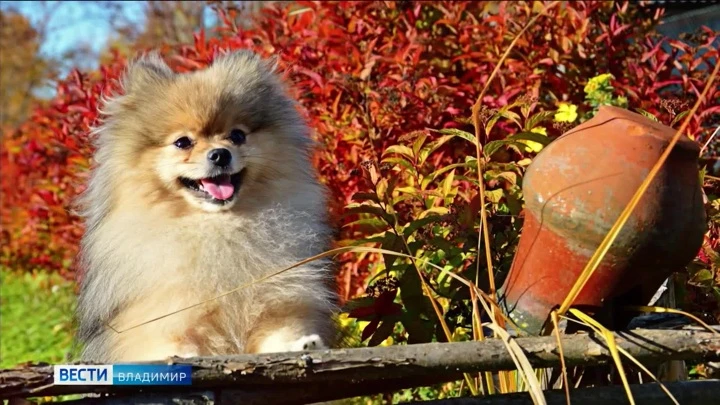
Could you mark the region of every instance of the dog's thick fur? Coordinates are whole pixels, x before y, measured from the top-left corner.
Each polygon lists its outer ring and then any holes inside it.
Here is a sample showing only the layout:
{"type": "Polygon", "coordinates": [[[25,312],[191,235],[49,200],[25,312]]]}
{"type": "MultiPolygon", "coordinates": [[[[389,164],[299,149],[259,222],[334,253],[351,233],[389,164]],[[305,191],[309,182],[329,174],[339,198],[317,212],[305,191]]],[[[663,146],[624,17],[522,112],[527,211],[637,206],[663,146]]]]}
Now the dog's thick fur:
{"type": "Polygon", "coordinates": [[[104,362],[159,360],[167,357],[289,351],[333,345],[335,330],[332,316],[336,303],[329,261],[315,261],[204,304],[131,329],[127,329],[200,302],[263,277],[328,249],[332,235],[327,221],[325,189],[317,182],[309,157],[311,144],[305,124],[272,65],[247,50],[220,56],[208,69],[182,74],[173,73],[157,54],[149,54],[132,63],[123,79],[123,94],[104,101],[102,123],[96,130],[95,168],[79,206],[87,227],[81,246],[80,262],[83,274],[77,311],[78,331],[82,360],[104,362]],[[230,204],[214,204],[195,197],[178,179],[182,177],[196,179],[216,175],[206,152],[220,146],[232,152],[231,172],[244,170],[242,184],[230,204]],[[232,128],[242,128],[247,134],[246,143],[237,146],[227,139],[232,128]],[[195,143],[188,151],[177,147],[173,143],[183,135],[195,143]]]}

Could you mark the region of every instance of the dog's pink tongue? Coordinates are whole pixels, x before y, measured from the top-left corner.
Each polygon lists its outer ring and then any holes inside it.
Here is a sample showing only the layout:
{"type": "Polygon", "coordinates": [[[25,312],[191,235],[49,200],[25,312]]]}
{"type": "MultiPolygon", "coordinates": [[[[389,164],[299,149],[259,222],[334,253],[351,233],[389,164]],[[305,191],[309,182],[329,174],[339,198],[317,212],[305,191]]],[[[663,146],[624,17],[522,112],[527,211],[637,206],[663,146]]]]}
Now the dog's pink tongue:
{"type": "Polygon", "coordinates": [[[210,179],[204,179],[200,180],[204,190],[208,193],[214,198],[218,200],[224,200],[228,199],[232,196],[234,191],[234,187],[230,181],[229,176],[224,176],[220,178],[210,179]]]}

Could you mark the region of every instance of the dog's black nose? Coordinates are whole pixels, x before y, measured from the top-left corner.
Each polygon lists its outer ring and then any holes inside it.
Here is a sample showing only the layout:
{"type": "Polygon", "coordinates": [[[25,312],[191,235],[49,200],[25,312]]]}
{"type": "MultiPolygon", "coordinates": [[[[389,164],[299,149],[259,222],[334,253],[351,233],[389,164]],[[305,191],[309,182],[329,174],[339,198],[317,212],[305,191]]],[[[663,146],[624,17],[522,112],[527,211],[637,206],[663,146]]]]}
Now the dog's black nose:
{"type": "Polygon", "coordinates": [[[210,150],[207,156],[208,158],[214,165],[222,167],[228,166],[231,160],[231,155],[230,151],[224,148],[219,148],[210,150]]]}

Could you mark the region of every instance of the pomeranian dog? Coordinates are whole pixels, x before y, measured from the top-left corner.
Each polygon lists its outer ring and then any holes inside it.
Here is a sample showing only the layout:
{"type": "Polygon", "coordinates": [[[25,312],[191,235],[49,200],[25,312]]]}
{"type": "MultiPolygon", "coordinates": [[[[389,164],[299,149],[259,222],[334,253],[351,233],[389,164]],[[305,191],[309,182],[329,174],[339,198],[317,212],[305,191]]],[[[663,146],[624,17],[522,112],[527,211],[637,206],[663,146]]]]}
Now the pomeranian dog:
{"type": "Polygon", "coordinates": [[[79,260],[83,274],[76,316],[82,361],[111,362],[162,360],[171,357],[298,351],[331,347],[335,338],[334,314],[337,303],[330,260],[317,260],[271,277],[274,273],[328,249],[333,238],[326,211],[326,191],[316,179],[310,158],[311,146],[308,129],[273,64],[246,50],[219,56],[207,69],[189,73],[174,73],[157,54],[151,53],[130,64],[122,81],[122,93],[103,101],[101,125],[94,129],[96,152],[87,191],[79,199],[79,211],[86,224],[79,260]],[[216,297],[242,285],[236,292],[216,297]]]}

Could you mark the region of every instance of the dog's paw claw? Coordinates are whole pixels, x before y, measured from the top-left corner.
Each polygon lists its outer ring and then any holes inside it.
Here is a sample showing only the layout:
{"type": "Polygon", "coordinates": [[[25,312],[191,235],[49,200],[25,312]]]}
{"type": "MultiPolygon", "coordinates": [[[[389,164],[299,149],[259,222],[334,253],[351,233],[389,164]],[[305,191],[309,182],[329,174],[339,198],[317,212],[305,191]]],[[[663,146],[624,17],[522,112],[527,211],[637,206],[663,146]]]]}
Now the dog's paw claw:
{"type": "Polygon", "coordinates": [[[193,351],[190,351],[186,352],[180,352],[167,357],[165,359],[166,362],[173,362],[178,360],[182,360],[195,357],[198,357],[198,353],[193,351]]]}
{"type": "Polygon", "coordinates": [[[313,350],[324,349],[325,347],[324,343],[319,335],[315,334],[303,336],[291,344],[292,351],[300,351],[313,350]]]}

